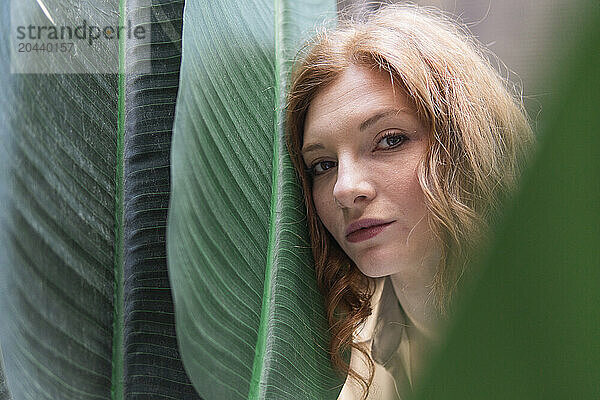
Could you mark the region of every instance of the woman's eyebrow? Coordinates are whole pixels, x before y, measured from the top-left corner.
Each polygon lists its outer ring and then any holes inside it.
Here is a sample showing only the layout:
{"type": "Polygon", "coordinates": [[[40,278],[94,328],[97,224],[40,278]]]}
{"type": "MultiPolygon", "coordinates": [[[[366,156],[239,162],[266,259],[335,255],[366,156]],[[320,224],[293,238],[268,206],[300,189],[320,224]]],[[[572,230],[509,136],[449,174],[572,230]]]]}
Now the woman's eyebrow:
{"type": "MultiPolygon", "coordinates": [[[[402,109],[390,108],[381,110],[381,111],[370,117],[363,122],[359,126],[359,130],[363,131],[381,119],[387,117],[391,115],[396,115],[402,113],[406,113],[408,112],[402,109]]],[[[307,153],[317,150],[321,150],[325,148],[321,143],[313,143],[302,147],[301,152],[303,156],[307,153]]]]}
{"type": "Polygon", "coordinates": [[[360,131],[364,131],[366,129],[370,126],[374,124],[379,120],[393,114],[398,114],[404,112],[406,112],[400,109],[386,109],[370,117],[366,120],[360,124],[359,129],[360,131]]]}
{"type": "Polygon", "coordinates": [[[324,149],[324,146],[320,143],[314,143],[306,146],[301,149],[301,153],[304,155],[305,154],[313,151],[318,150],[324,149]]]}

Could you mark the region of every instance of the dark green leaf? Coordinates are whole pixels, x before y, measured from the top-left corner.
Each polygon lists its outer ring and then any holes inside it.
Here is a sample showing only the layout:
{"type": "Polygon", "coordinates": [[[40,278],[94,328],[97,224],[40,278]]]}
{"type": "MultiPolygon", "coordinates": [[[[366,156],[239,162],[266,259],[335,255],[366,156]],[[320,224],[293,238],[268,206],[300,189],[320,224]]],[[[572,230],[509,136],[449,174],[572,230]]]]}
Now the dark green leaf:
{"type": "Polygon", "coordinates": [[[170,185],[170,162],[171,138],[179,80],[179,70],[181,59],[181,38],[184,0],[170,1],[152,0],[152,13],[144,12],[140,13],[128,2],[128,16],[136,17],[136,24],[142,24],[141,16],[150,17],[152,40],[150,59],[151,73],[137,73],[138,49],[134,40],[128,48],[125,86],[124,201],[124,353],[125,399],[178,399],[193,400],[199,398],[184,370],[181,362],[176,338],[174,312],[166,261],[166,224],[170,185]]]}
{"type": "Polygon", "coordinates": [[[10,394],[6,385],[6,383],[4,373],[4,366],[1,349],[0,350],[0,400],[10,400],[11,398],[10,394]]]}
{"type": "MultiPolygon", "coordinates": [[[[80,10],[89,10],[86,21],[115,26],[115,17],[138,26],[152,18],[150,56],[135,41],[126,41],[125,75],[93,73],[98,60],[89,60],[90,74],[9,74],[8,38],[11,25],[9,2],[2,3],[1,86],[4,90],[0,106],[1,146],[0,279],[2,286],[0,301],[0,340],[5,358],[5,374],[14,399],[133,399],[198,398],[182,367],[176,341],[173,309],[166,266],[165,230],[169,190],[170,141],[180,62],[183,1],[154,1],[151,10],[140,3],[111,1],[72,1],[64,2],[43,1],[58,24],[82,25],[80,10]],[[149,61],[150,71],[139,70],[143,60],[149,61]]],[[[110,44],[98,42],[94,46],[106,46],[104,62],[117,72],[118,42],[110,44]]],[[[49,24],[35,1],[24,9],[32,23],[49,24]]],[[[42,57],[37,66],[42,71],[58,67],[68,72],[70,65],[51,65],[51,57],[42,57]]]]}

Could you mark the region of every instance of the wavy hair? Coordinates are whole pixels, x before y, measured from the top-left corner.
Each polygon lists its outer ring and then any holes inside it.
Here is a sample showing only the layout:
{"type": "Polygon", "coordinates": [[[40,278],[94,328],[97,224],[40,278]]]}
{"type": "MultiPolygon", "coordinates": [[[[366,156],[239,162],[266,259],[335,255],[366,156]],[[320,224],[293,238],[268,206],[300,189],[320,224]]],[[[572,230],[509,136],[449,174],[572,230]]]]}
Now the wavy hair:
{"type": "Polygon", "coordinates": [[[418,178],[428,210],[428,223],[442,244],[442,255],[432,285],[432,294],[436,307],[441,314],[446,314],[469,261],[470,254],[485,240],[490,223],[500,214],[502,204],[515,190],[519,174],[534,139],[521,99],[492,66],[487,58],[492,55],[473,40],[466,29],[437,13],[414,6],[388,5],[359,20],[349,19],[342,21],[333,29],[322,28],[308,44],[292,71],[291,83],[287,103],[286,125],[288,149],[303,188],[317,280],[323,294],[332,336],[330,348],[332,362],[339,371],[346,372],[362,386],[365,399],[373,378],[374,364],[366,349],[352,342],[354,330],[371,314],[370,301],[373,289],[369,281],[342,250],[320,221],[313,202],[311,177],[306,171],[301,153],[305,119],[310,103],[318,91],[333,82],[351,65],[372,67],[389,73],[395,86],[403,91],[414,103],[418,117],[429,127],[429,148],[418,169],[418,178]],[[342,355],[353,347],[367,358],[370,374],[365,378],[349,368],[342,355]]]}

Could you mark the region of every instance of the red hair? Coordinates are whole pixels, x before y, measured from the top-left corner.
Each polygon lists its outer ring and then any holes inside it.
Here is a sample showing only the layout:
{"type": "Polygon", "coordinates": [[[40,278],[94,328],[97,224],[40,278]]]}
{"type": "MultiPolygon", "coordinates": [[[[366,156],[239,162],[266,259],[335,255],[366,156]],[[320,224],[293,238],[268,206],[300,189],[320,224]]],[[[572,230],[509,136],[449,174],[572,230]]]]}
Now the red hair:
{"type": "Polygon", "coordinates": [[[308,52],[293,68],[287,107],[287,147],[303,188],[317,280],[324,297],[332,335],[330,352],[334,366],[357,380],[364,389],[365,399],[373,377],[374,365],[368,351],[353,343],[353,332],[371,313],[370,300],[373,289],[369,281],[342,250],[320,221],[313,202],[311,177],[307,174],[301,153],[306,113],[318,90],[330,84],[351,65],[367,66],[388,72],[393,82],[413,100],[419,117],[430,127],[430,147],[418,173],[429,214],[429,226],[443,244],[442,257],[432,286],[439,313],[445,313],[466,267],[469,256],[486,235],[488,225],[499,212],[504,199],[514,191],[519,172],[534,138],[519,98],[506,89],[505,82],[485,59],[483,49],[453,23],[414,6],[390,5],[379,10],[363,22],[351,21],[341,22],[336,29],[320,31],[307,48],[308,52]],[[368,377],[361,377],[344,362],[342,354],[353,347],[365,354],[371,372],[368,377]]]}

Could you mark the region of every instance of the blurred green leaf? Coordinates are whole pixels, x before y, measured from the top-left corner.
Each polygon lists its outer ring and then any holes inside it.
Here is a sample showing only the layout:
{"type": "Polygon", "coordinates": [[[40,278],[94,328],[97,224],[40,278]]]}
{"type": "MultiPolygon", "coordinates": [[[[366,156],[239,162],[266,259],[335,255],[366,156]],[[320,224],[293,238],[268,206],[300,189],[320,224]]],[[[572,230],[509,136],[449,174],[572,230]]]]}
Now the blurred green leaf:
{"type": "Polygon", "coordinates": [[[207,4],[187,3],[184,17],[184,54],[177,108],[172,158],[173,184],[168,232],[169,269],[175,296],[177,329],[184,363],[198,392],[207,399],[335,399],[344,380],[332,371],[327,349],[329,340],[322,297],[317,289],[305,224],[303,201],[283,141],[282,114],[285,84],[289,63],[300,42],[299,38],[312,30],[318,17],[328,10],[333,18],[334,1],[278,1],[244,0],[233,3],[222,0],[207,4]]]}
{"type": "Polygon", "coordinates": [[[437,358],[437,364],[422,385],[418,399],[600,399],[600,246],[600,105],[600,53],[598,49],[600,34],[600,8],[591,6],[587,25],[582,23],[579,37],[566,57],[562,72],[557,79],[548,79],[548,87],[554,94],[544,113],[537,157],[524,179],[521,193],[503,226],[498,229],[498,235],[488,262],[457,318],[444,349],[437,358]]]}

